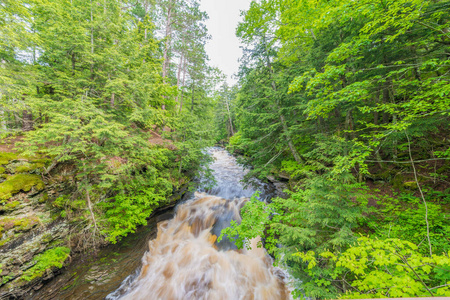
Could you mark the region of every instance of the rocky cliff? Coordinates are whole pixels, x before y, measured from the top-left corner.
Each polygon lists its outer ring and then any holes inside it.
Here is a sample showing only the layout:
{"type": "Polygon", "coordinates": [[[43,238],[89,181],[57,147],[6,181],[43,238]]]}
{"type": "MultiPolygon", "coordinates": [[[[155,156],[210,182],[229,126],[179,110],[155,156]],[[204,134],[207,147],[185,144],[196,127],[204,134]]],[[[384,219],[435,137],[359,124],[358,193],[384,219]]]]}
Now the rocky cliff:
{"type": "Polygon", "coordinates": [[[50,176],[43,178],[42,173],[49,161],[44,158],[36,158],[22,157],[12,152],[0,152],[0,299],[18,298],[33,289],[38,289],[44,281],[53,277],[64,264],[70,260],[70,250],[68,246],[69,228],[67,222],[59,217],[59,213],[52,205],[53,200],[68,191],[69,186],[64,179],[64,172],[58,169],[59,175],[54,177],[50,176]]]}

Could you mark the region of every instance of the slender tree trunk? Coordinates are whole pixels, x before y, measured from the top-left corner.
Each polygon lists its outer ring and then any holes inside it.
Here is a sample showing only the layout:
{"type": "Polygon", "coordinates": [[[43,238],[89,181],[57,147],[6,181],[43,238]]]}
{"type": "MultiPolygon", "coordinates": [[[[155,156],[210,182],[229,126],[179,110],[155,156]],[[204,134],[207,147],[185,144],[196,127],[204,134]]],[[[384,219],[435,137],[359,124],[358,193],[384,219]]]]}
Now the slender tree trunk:
{"type": "Polygon", "coordinates": [[[432,252],[432,246],[430,238],[430,228],[428,218],[428,210],[427,203],[422,190],[421,186],[420,186],[418,178],[417,173],[412,155],[411,146],[411,141],[405,129],[405,134],[407,138],[408,142],[408,147],[410,159],[414,174],[415,181],[419,190],[422,199],[424,204],[425,210],[425,218],[427,230],[427,237],[429,248],[430,257],[432,257],[433,253],[432,252]]]}
{"type": "Polygon", "coordinates": [[[173,7],[169,6],[167,16],[165,30],[165,37],[166,41],[165,42],[165,46],[163,54],[163,73],[162,75],[165,83],[165,79],[168,74],[169,66],[169,53],[171,46],[171,30],[172,32],[171,24],[172,12],[172,8],[173,7]]]}
{"type": "Polygon", "coordinates": [[[193,83],[192,90],[191,105],[191,112],[193,112],[194,106],[194,98],[195,86],[193,83]]]}
{"type": "Polygon", "coordinates": [[[422,81],[420,71],[418,67],[418,62],[416,58],[417,56],[417,52],[415,48],[415,46],[411,46],[411,56],[415,58],[413,60],[414,64],[414,68],[413,66],[414,74],[415,77],[419,82],[422,81]]]}
{"type": "Polygon", "coordinates": [[[323,133],[322,122],[322,118],[319,116],[316,120],[316,131],[322,133],[323,133]]]}
{"type": "Polygon", "coordinates": [[[337,125],[337,130],[340,131],[341,129],[340,124],[341,126],[340,118],[341,120],[341,112],[339,108],[337,107],[335,107],[334,112],[335,117],[337,125]]]}
{"type": "Polygon", "coordinates": [[[2,131],[6,132],[7,130],[7,125],[5,113],[3,109],[1,107],[0,109],[0,113],[1,127],[1,131],[2,131]]]}
{"type": "Polygon", "coordinates": [[[89,190],[86,186],[86,199],[88,208],[94,225],[95,232],[98,232],[98,228],[97,224],[93,210],[91,201],[89,191],[89,190]]]}
{"type": "MultiPolygon", "coordinates": [[[[387,80],[387,99],[390,103],[395,104],[395,99],[393,87],[392,80],[393,79],[389,78],[387,80]]],[[[395,135],[394,134],[393,145],[393,160],[396,161],[398,157],[398,141],[395,135]]],[[[393,124],[397,124],[397,119],[398,117],[396,113],[392,114],[392,122],[393,124]]]]}
{"type": "MultiPolygon", "coordinates": [[[[169,72],[170,64],[170,58],[169,53],[171,46],[171,36],[172,30],[171,26],[172,12],[172,6],[169,6],[167,15],[165,31],[165,46],[163,54],[163,73],[162,75],[163,79],[163,83],[166,83],[166,78],[169,72]]],[[[162,104],[161,108],[165,111],[165,104],[162,104]]]]}
{"type": "MultiPolygon", "coordinates": [[[[384,88],[383,91],[383,103],[388,103],[389,101],[389,93],[388,88],[384,88]]],[[[389,123],[389,114],[385,112],[383,112],[382,116],[383,122],[384,124],[389,123]]]]}
{"type": "MultiPolygon", "coordinates": [[[[187,59],[188,58],[184,57],[183,68],[183,76],[182,83],[181,87],[184,87],[185,85],[186,66],[186,61],[187,59]]],[[[180,102],[180,106],[179,110],[180,112],[182,111],[183,101],[183,90],[181,90],[180,102]]]]}
{"type": "Polygon", "coordinates": [[[183,36],[182,40],[182,44],[181,46],[182,48],[180,52],[180,58],[178,66],[177,77],[177,87],[180,88],[181,80],[181,73],[183,66],[184,56],[185,56],[183,51],[185,46],[185,36],[183,36]]]}
{"type": "MultiPolygon", "coordinates": [[[[396,137],[394,137],[393,142],[393,160],[396,161],[397,161],[398,157],[398,141],[396,137]]],[[[393,114],[393,123],[396,124],[397,122],[397,114],[393,114]]]]}
{"type": "MultiPolygon", "coordinates": [[[[378,111],[374,111],[373,113],[374,119],[374,125],[379,125],[379,113],[378,111]]],[[[379,89],[376,93],[375,100],[374,99],[375,105],[375,106],[379,103],[380,99],[380,92],[379,89]]]]}
{"type": "Polygon", "coordinates": [[[346,130],[349,132],[346,134],[348,139],[354,139],[355,137],[355,133],[353,132],[354,126],[352,113],[353,109],[350,109],[347,111],[345,125],[346,123],[346,130]]]}
{"type": "MultiPolygon", "coordinates": [[[[180,90],[181,86],[181,74],[183,66],[184,56],[181,52],[180,54],[180,58],[178,66],[177,77],[177,86],[179,92],[180,90]]],[[[179,96],[177,94],[176,99],[176,100],[178,107],[181,107],[181,104],[179,100],[179,96]]],[[[180,110],[181,112],[181,109],[180,110]]]]}
{"type": "MultiPolygon", "coordinates": [[[[89,190],[89,183],[87,175],[85,175],[84,178],[86,182],[85,193],[86,191],[86,203],[88,207],[90,213],[94,226],[94,233],[95,235],[98,231],[99,233],[97,223],[95,217],[95,215],[93,211],[90,195],[89,190]]],[[[86,171],[85,164],[83,161],[83,166],[86,173],[86,171]]]]}
{"type": "Polygon", "coordinates": [[[227,97],[226,97],[225,101],[228,114],[229,122],[230,126],[231,136],[234,136],[234,132],[233,127],[231,115],[229,107],[229,105],[227,97]]]}
{"type": "Polygon", "coordinates": [[[181,73],[182,69],[183,65],[182,67],[184,56],[181,52],[180,56],[179,65],[178,63],[177,78],[177,87],[180,88],[181,80],[181,73]]]}
{"type": "Polygon", "coordinates": [[[33,119],[31,111],[27,110],[23,110],[23,115],[22,120],[23,118],[23,123],[22,130],[26,132],[26,131],[30,131],[33,130],[33,119]]]}
{"type": "MultiPolygon", "coordinates": [[[[299,164],[303,162],[293,143],[291,135],[284,116],[281,112],[281,108],[279,102],[275,101],[277,108],[280,113],[279,112],[279,116],[282,126],[284,135],[287,142],[290,150],[295,160],[299,164]]],[[[266,60],[267,66],[272,77],[273,73],[273,71],[267,51],[266,47],[265,46],[265,50],[266,60]]],[[[272,79],[272,83],[271,83],[273,91],[277,93],[277,89],[275,81],[272,79]]],[[[264,39],[264,45],[265,43],[265,37],[264,39]]]]}
{"type": "Polygon", "coordinates": [[[284,117],[283,114],[280,114],[280,120],[282,124],[283,129],[285,136],[285,138],[287,142],[291,152],[296,162],[300,164],[300,163],[304,162],[303,161],[297,151],[292,141],[292,138],[289,132],[289,130],[284,117]]]}
{"type": "MultiPolygon", "coordinates": [[[[279,104],[280,103],[276,103],[278,111],[280,111],[279,117],[282,125],[284,135],[292,154],[297,163],[302,163],[302,160],[295,147],[292,141],[292,137],[290,133],[284,116],[281,112],[281,108],[279,104]]],[[[272,87],[274,91],[277,91],[275,82],[273,80],[272,82],[272,87]]]]}
{"type": "Polygon", "coordinates": [[[94,52],[94,34],[93,17],[93,13],[92,0],[90,2],[91,8],[90,12],[91,30],[90,36],[91,40],[91,57],[92,63],[91,61],[90,69],[91,79],[93,79],[94,75],[94,56],[93,58],[94,52]]]}

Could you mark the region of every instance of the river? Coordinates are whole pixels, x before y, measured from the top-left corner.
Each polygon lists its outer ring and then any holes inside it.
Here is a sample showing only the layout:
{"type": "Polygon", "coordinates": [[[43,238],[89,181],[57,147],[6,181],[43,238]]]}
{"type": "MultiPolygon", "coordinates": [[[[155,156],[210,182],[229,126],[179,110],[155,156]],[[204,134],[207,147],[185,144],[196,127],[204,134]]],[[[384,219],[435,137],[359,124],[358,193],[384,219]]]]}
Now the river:
{"type": "Polygon", "coordinates": [[[54,299],[75,300],[87,300],[106,299],[111,300],[168,299],[232,299],[291,299],[287,283],[288,277],[284,271],[272,265],[273,261],[263,248],[256,248],[257,240],[252,240],[252,250],[238,249],[231,241],[224,239],[218,244],[216,240],[222,229],[228,226],[232,219],[240,220],[239,210],[256,190],[261,191],[261,199],[270,199],[274,192],[273,186],[254,180],[252,186],[247,186],[241,182],[248,171],[236,163],[236,159],[222,148],[210,148],[208,153],[215,159],[210,166],[214,183],[203,177],[198,191],[184,199],[175,209],[168,208],[160,210],[148,221],[148,225],[140,227],[136,233],[130,235],[117,244],[106,247],[94,256],[79,258],[63,270],[61,274],[38,290],[28,294],[27,299],[40,300],[54,299]]]}
{"type": "Polygon", "coordinates": [[[241,181],[247,171],[236,163],[235,158],[219,147],[208,150],[214,159],[210,167],[216,182],[214,186],[209,188],[204,187],[195,193],[194,197],[178,206],[174,218],[158,223],[157,237],[149,242],[149,249],[142,258],[142,265],[138,272],[130,276],[124,281],[119,289],[107,296],[107,300],[171,299],[290,299],[290,294],[286,284],[288,277],[284,271],[272,265],[273,261],[263,248],[257,248],[258,239],[251,240],[252,250],[238,249],[230,241],[224,240],[220,243],[216,241],[221,229],[229,225],[231,219],[240,220],[239,210],[257,189],[265,190],[263,184],[255,181],[255,186],[245,186],[241,181]]]}

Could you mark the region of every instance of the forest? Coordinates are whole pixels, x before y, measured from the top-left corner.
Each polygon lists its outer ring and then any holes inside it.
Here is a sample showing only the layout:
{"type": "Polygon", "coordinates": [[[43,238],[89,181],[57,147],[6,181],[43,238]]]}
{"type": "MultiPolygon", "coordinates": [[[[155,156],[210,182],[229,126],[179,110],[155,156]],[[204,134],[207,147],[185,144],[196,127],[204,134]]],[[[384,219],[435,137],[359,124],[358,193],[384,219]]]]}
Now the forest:
{"type": "MultiPolygon", "coordinates": [[[[263,202],[253,196],[241,210],[242,222],[232,221],[219,238],[233,235],[237,247],[249,247],[251,238],[262,237],[261,244],[275,260],[275,264],[287,269],[294,282],[293,297],[315,299],[450,296],[450,0],[253,0],[235,31],[244,48],[236,84],[229,85],[222,71],[210,65],[205,46],[210,38],[205,22],[208,18],[197,0],[5,0],[0,3],[0,219],[1,247],[8,244],[7,215],[17,201],[13,196],[21,190],[39,189],[41,177],[45,184],[62,184],[66,188],[47,201],[54,219],[66,219],[71,233],[70,243],[59,244],[64,262],[69,252],[82,253],[120,240],[135,231],[157,208],[168,204],[168,197],[184,186],[192,186],[211,160],[203,149],[221,144],[251,171],[245,176],[284,183],[286,196],[263,202]],[[23,166],[10,167],[23,161],[34,166],[33,172],[23,166]]],[[[0,286],[18,278],[32,278],[35,274],[8,275],[0,258],[0,286]]]]}

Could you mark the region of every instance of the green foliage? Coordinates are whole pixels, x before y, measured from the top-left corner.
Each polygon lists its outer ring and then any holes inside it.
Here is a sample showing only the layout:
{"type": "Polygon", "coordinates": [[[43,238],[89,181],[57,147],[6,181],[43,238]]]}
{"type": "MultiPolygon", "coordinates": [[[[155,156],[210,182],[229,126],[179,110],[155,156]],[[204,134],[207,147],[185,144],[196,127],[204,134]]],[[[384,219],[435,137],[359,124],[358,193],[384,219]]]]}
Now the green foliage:
{"type": "MultiPolygon", "coordinates": [[[[447,285],[449,279],[450,261],[447,256],[435,255],[427,257],[419,253],[415,244],[402,240],[389,238],[380,240],[361,237],[356,244],[341,253],[335,254],[329,251],[325,251],[317,255],[312,251],[295,253],[307,264],[307,272],[313,278],[316,285],[323,288],[330,287],[333,283],[342,282],[346,285],[350,283],[345,289],[341,298],[355,299],[362,298],[402,297],[433,296],[446,296],[450,295],[450,289],[447,285]],[[331,270],[327,277],[321,276],[323,267],[331,270]]],[[[306,284],[305,290],[314,285],[306,284]]]]}
{"type": "Polygon", "coordinates": [[[36,278],[41,277],[45,274],[45,272],[49,271],[53,268],[61,268],[68,257],[70,253],[70,249],[66,247],[55,247],[57,248],[50,249],[41,254],[37,255],[34,260],[37,263],[29,269],[25,271],[21,278],[26,281],[30,281],[36,278]]]}
{"type": "Polygon", "coordinates": [[[215,123],[217,127],[217,141],[231,139],[236,132],[236,108],[235,103],[237,89],[236,87],[230,88],[227,84],[223,84],[219,91],[215,93],[216,108],[215,115],[215,123]]]}
{"type": "Polygon", "coordinates": [[[265,246],[303,282],[296,292],[314,298],[361,297],[430,295],[425,285],[436,295],[445,295],[448,282],[438,276],[446,270],[444,259],[448,250],[449,210],[447,192],[435,192],[448,188],[448,144],[442,141],[448,137],[449,106],[448,15],[448,1],[405,0],[380,2],[339,0],[325,1],[266,0],[252,3],[237,31],[237,35],[246,46],[239,75],[239,89],[233,99],[238,134],[230,140],[230,148],[245,154],[243,161],[254,166],[250,174],[263,178],[288,172],[290,191],[287,199],[275,199],[268,205],[249,202],[242,214],[243,222],[223,231],[233,235],[239,234],[238,244],[244,246],[246,240],[260,234],[266,242],[265,246]],[[402,253],[393,264],[378,260],[389,255],[387,248],[402,247],[402,253]],[[379,196],[390,191],[390,185],[412,191],[414,195],[379,196]],[[386,181],[381,192],[363,182],[368,178],[386,181]],[[357,233],[371,234],[371,239],[364,241],[364,249],[355,246],[357,233]],[[409,268],[391,271],[399,261],[412,265],[418,276],[409,268]],[[366,265],[363,276],[352,269],[352,265],[366,265]],[[271,218],[257,219],[263,209],[271,218]],[[242,225],[263,224],[264,230],[242,225]],[[426,241],[431,240],[432,258],[426,241]],[[368,198],[372,201],[368,209],[368,198]],[[385,251],[381,257],[375,255],[385,251]]]}
{"type": "MultiPolygon", "coordinates": [[[[368,225],[375,231],[375,235],[383,239],[390,238],[396,238],[414,243],[415,245],[419,245],[418,250],[420,253],[425,254],[429,251],[428,245],[422,241],[426,240],[427,232],[425,217],[425,208],[421,199],[408,194],[401,194],[396,197],[386,197],[382,200],[383,208],[378,210],[376,214],[372,215],[368,225]]],[[[450,223],[448,215],[444,210],[442,206],[433,202],[434,198],[428,197],[427,200],[428,216],[428,220],[431,225],[430,230],[430,237],[435,254],[448,253],[450,249],[447,238],[450,234],[450,223]]]]}
{"type": "Polygon", "coordinates": [[[145,225],[149,216],[155,208],[164,204],[172,191],[172,184],[165,178],[158,177],[149,170],[142,175],[137,175],[128,183],[117,187],[118,194],[107,202],[100,204],[105,210],[105,215],[108,221],[108,226],[105,230],[107,238],[110,242],[115,243],[122,237],[135,230],[138,225],[145,225]]]}
{"type": "Polygon", "coordinates": [[[249,139],[245,139],[242,137],[242,133],[239,131],[229,139],[229,144],[227,147],[228,150],[232,152],[243,154],[245,155],[248,150],[247,145],[251,142],[249,139]]]}
{"type": "MultiPolygon", "coordinates": [[[[142,3],[134,1],[105,1],[98,3],[81,0],[51,0],[25,1],[0,6],[0,62],[0,115],[2,136],[6,137],[19,129],[26,131],[17,145],[28,156],[38,154],[51,158],[47,169],[42,168],[45,162],[35,162],[16,167],[16,173],[30,172],[38,168],[45,174],[57,170],[60,165],[71,170],[64,178],[73,184],[70,197],[58,198],[52,203],[61,217],[69,219],[84,241],[112,241],[116,241],[142,224],[155,208],[165,204],[170,193],[194,176],[207,160],[201,149],[212,144],[214,109],[212,91],[217,70],[208,67],[204,44],[208,37],[206,29],[202,23],[207,17],[199,8],[197,1],[175,3],[177,15],[165,23],[168,2],[142,3]],[[169,37],[158,41],[156,24],[168,24],[169,37]],[[181,56],[176,79],[171,69],[171,61],[175,55],[181,56]]],[[[5,200],[20,190],[29,190],[31,185],[41,188],[39,183],[29,182],[18,187],[13,185],[20,177],[11,177],[0,186],[0,200],[5,200]]],[[[0,164],[6,164],[18,155],[11,153],[0,153],[0,164]]]]}
{"type": "MultiPolygon", "coordinates": [[[[269,204],[265,204],[254,199],[248,202],[241,211],[242,219],[241,224],[233,223],[231,228],[226,229],[221,233],[231,236],[239,235],[236,244],[241,247],[247,245],[250,239],[259,236],[265,240],[265,247],[279,259],[283,259],[293,275],[300,278],[303,283],[295,293],[299,296],[302,289],[309,295],[315,297],[335,297],[339,291],[335,287],[325,288],[318,287],[310,275],[306,273],[308,266],[303,264],[296,253],[300,251],[325,251],[325,249],[345,249],[356,240],[355,231],[368,211],[366,190],[362,184],[356,183],[353,176],[347,172],[334,172],[327,166],[330,161],[338,160],[339,147],[330,147],[326,143],[318,145],[317,149],[305,155],[310,159],[312,165],[298,166],[298,173],[309,175],[295,191],[290,193],[288,199],[276,198],[269,204]],[[322,175],[317,174],[318,170],[324,171],[322,175]]],[[[331,271],[326,268],[317,269],[318,276],[326,276],[331,271]]]]}
{"type": "MultiPolygon", "coordinates": [[[[247,201],[241,210],[242,221],[238,224],[236,221],[232,220],[229,227],[225,228],[221,233],[217,240],[219,242],[226,237],[233,241],[238,248],[241,249],[245,246],[247,249],[251,249],[250,242],[251,239],[259,236],[263,236],[267,221],[269,219],[271,212],[264,202],[259,201],[256,197],[259,197],[259,192],[254,193],[251,198],[248,202],[247,201]]],[[[261,244],[257,246],[261,248],[261,244]]]]}

